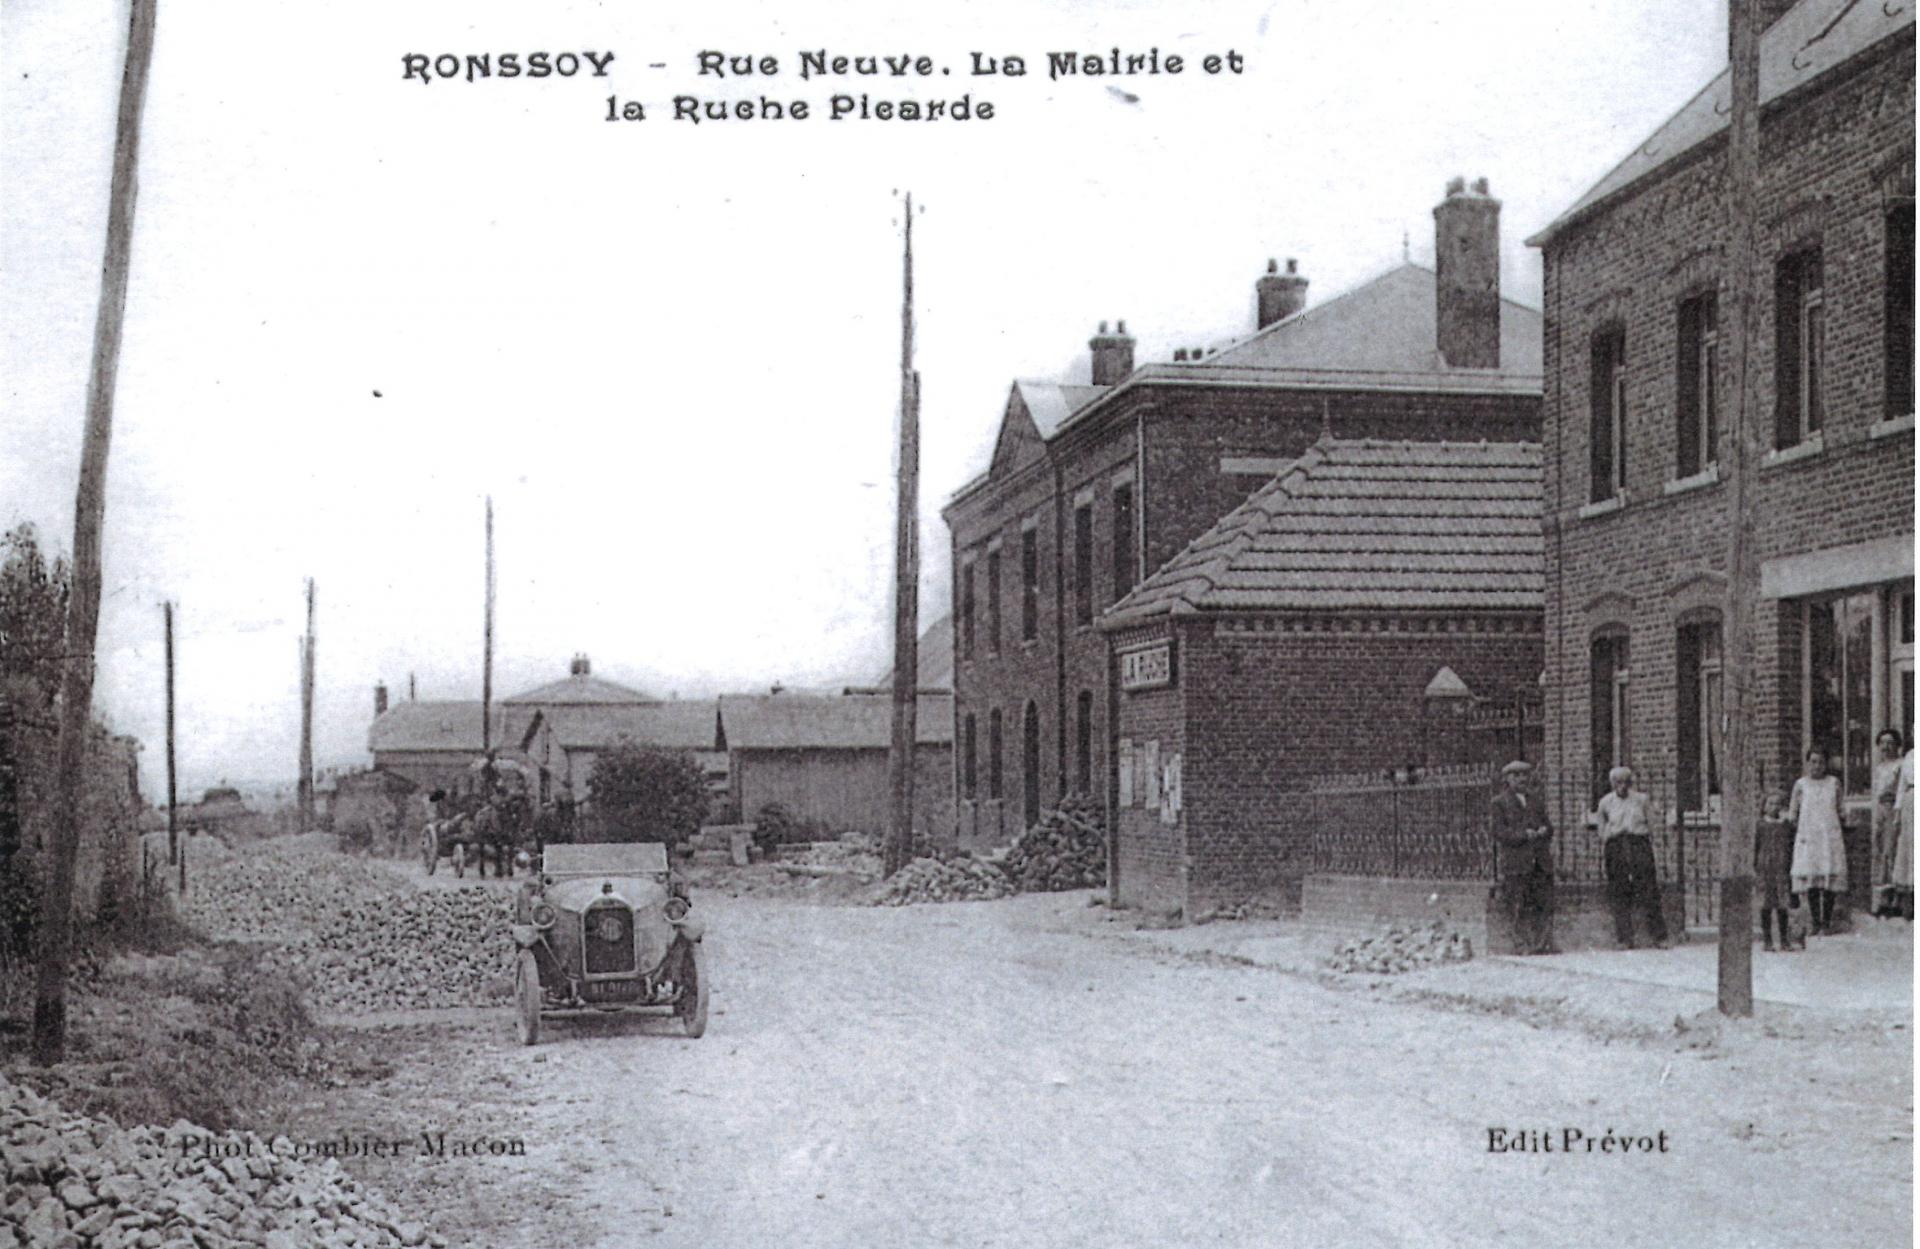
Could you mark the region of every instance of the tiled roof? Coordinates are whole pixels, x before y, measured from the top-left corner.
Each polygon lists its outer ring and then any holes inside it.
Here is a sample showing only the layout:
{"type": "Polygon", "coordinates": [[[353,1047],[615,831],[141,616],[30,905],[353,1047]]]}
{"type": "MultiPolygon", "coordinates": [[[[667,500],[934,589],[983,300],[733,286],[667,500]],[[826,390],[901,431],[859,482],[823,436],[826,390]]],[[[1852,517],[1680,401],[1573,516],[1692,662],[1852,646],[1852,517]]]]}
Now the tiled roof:
{"type": "MultiPolygon", "coordinates": [[[[1802,0],[1765,31],[1760,42],[1760,98],[1763,106],[1805,85],[1885,39],[1913,27],[1915,17],[1912,3],[1885,4],[1862,0],[1802,0]]],[[[1585,212],[1729,128],[1731,99],[1730,71],[1725,71],[1676,113],[1645,142],[1590,189],[1580,200],[1527,242],[1540,247],[1585,212]]]]}
{"type": "Polygon", "coordinates": [[[1113,628],[1164,615],[1205,611],[1292,610],[1528,610],[1544,606],[1541,449],[1535,444],[1351,441],[1324,440],[1135,589],[1101,618],[1102,628],[1113,628]]]}
{"type": "Polygon", "coordinates": [[[502,700],[505,704],[540,705],[608,705],[649,703],[655,701],[645,694],[594,676],[575,674],[564,679],[547,684],[502,700]]]}
{"type": "MultiPolygon", "coordinates": [[[[369,748],[372,752],[453,750],[477,753],[482,749],[482,727],[481,702],[474,701],[404,701],[396,703],[375,719],[369,730],[369,748]]],[[[494,718],[498,726],[500,713],[496,706],[494,718]]]]}
{"type": "MultiPolygon", "coordinates": [[[[916,685],[919,690],[951,690],[954,684],[953,627],[951,615],[943,616],[927,627],[918,640],[916,685]]],[[[890,666],[870,684],[877,690],[890,690],[894,672],[890,666]]]]}
{"type": "Polygon", "coordinates": [[[1067,384],[1033,380],[1016,380],[1014,386],[1040,435],[1048,439],[1074,413],[1110,389],[1104,386],[1067,384]]]}
{"type": "Polygon", "coordinates": [[[1492,370],[1463,370],[1447,366],[1437,350],[1436,275],[1431,269],[1405,262],[1354,289],[1288,317],[1187,366],[1199,375],[1219,367],[1401,374],[1493,373],[1539,379],[1543,373],[1541,312],[1510,299],[1501,300],[1500,366],[1492,370]]]}
{"type": "Polygon", "coordinates": [[[716,749],[717,707],[711,700],[676,700],[641,704],[586,706],[561,706],[544,708],[557,743],[566,749],[595,749],[609,746],[624,738],[640,746],[705,751],[716,749]]]}
{"type": "MultiPolygon", "coordinates": [[[[853,694],[827,697],[786,693],[760,696],[723,696],[720,700],[720,716],[730,750],[827,749],[887,749],[891,741],[891,699],[885,695],[853,694]]],[[[916,741],[923,744],[944,744],[952,742],[952,696],[943,694],[920,694],[916,714],[916,741]]]]}

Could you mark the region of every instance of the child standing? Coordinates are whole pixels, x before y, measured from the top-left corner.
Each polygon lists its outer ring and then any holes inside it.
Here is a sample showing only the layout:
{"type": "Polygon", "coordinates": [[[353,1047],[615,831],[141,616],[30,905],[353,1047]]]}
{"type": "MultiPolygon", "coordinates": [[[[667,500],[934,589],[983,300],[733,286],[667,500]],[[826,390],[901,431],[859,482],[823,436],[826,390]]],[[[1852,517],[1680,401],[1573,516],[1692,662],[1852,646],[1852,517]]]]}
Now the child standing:
{"type": "Polygon", "coordinates": [[[1789,926],[1788,903],[1791,886],[1789,875],[1796,829],[1781,816],[1788,797],[1778,790],[1764,796],[1761,817],[1756,829],[1754,853],[1756,883],[1758,887],[1765,951],[1790,950],[1797,948],[1789,926]]]}
{"type": "Polygon", "coordinates": [[[1831,930],[1836,896],[1847,889],[1846,859],[1841,817],[1841,796],[1838,778],[1827,772],[1825,752],[1817,748],[1807,752],[1805,774],[1794,783],[1786,818],[1797,828],[1790,871],[1793,890],[1807,895],[1812,935],[1825,935],[1831,930]]]}

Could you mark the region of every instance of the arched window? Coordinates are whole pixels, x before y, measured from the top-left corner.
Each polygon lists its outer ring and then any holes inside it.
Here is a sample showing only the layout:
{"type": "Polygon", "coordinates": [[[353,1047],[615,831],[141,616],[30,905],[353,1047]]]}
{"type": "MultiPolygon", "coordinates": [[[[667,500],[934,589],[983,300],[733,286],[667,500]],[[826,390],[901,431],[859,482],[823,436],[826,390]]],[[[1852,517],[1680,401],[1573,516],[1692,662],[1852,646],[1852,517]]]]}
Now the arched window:
{"type": "Polygon", "coordinates": [[[1023,816],[1026,827],[1030,827],[1038,822],[1040,813],[1040,764],[1041,750],[1039,717],[1036,704],[1029,701],[1025,708],[1023,730],[1023,816]]]}

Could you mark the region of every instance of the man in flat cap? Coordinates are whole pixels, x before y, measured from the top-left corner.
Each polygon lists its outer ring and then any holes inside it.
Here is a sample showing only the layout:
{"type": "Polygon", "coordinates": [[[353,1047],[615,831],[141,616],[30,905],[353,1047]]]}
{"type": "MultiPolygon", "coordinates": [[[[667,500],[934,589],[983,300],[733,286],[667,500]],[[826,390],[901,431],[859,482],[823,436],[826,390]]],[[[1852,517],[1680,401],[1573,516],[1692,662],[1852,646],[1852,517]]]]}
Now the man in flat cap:
{"type": "Polygon", "coordinates": [[[1524,954],[1552,953],[1553,874],[1551,852],[1552,832],[1543,796],[1531,786],[1531,765],[1518,759],[1503,768],[1504,788],[1492,802],[1491,831],[1498,850],[1501,895],[1511,920],[1516,952],[1524,954]]]}

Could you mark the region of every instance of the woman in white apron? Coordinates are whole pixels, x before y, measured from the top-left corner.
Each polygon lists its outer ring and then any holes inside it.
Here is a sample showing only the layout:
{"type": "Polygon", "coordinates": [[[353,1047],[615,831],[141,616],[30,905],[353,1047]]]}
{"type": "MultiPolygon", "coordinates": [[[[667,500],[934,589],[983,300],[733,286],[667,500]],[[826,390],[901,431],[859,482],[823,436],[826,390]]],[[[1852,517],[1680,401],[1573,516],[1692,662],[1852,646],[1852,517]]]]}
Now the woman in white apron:
{"type": "Polygon", "coordinates": [[[1793,890],[1806,896],[1809,908],[1810,934],[1826,935],[1832,920],[1836,895],[1847,888],[1846,857],[1841,818],[1841,792],[1838,778],[1827,773],[1825,752],[1816,748],[1807,753],[1805,774],[1794,783],[1786,819],[1795,825],[1796,831],[1790,874],[1793,890]]]}

